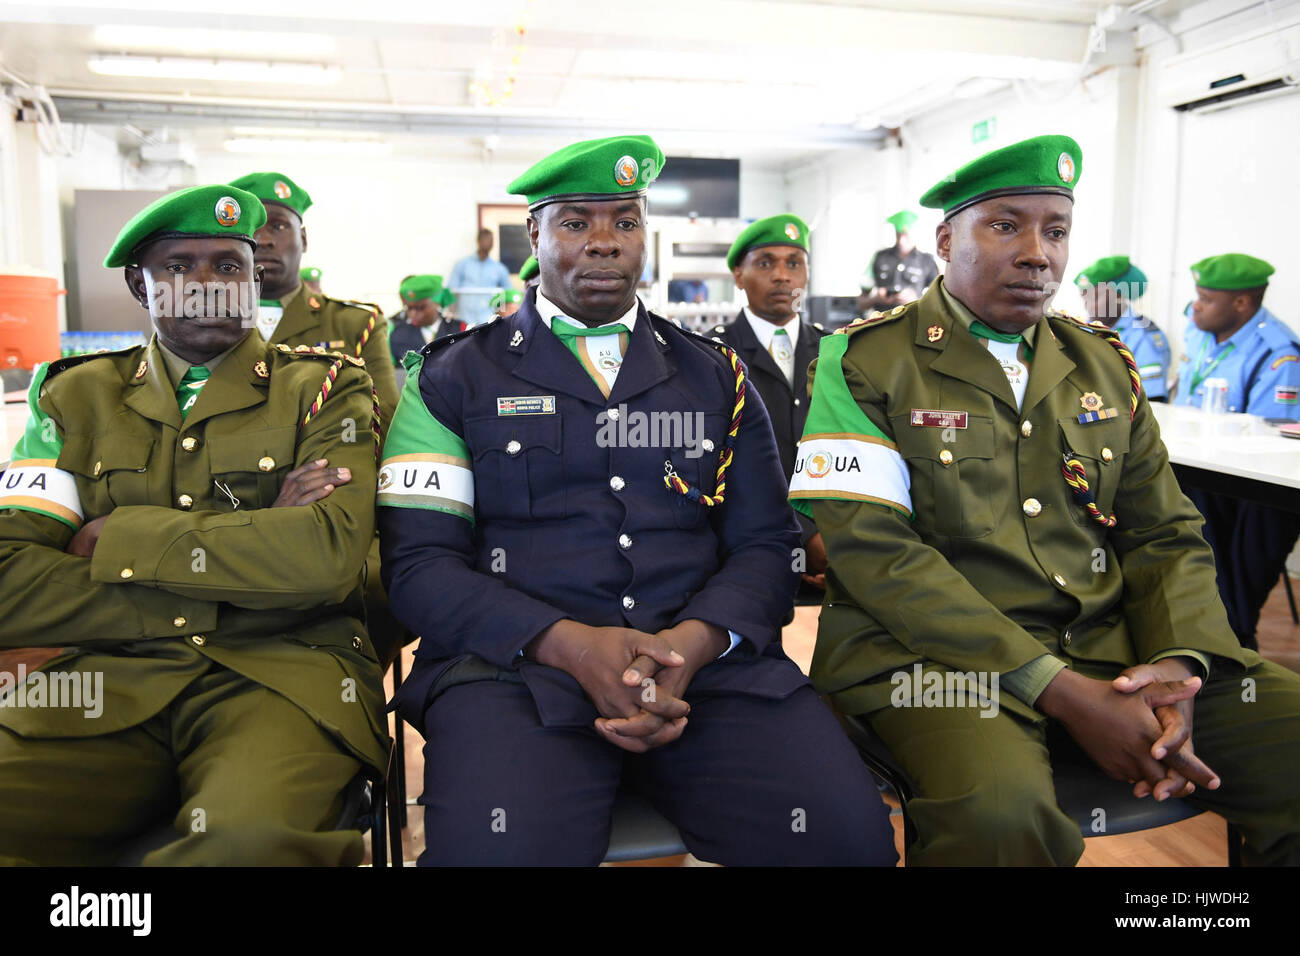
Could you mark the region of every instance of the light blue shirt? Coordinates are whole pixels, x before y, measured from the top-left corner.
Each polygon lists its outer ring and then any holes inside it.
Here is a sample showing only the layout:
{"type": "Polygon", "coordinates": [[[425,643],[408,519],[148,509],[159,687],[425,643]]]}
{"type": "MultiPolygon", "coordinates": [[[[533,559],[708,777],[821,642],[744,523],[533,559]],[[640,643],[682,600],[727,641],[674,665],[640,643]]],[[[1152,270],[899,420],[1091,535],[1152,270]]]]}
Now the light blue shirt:
{"type": "Polygon", "coordinates": [[[1228,381],[1228,411],[1277,418],[1300,420],[1300,337],[1266,308],[1262,308],[1224,343],[1216,343],[1214,334],[1202,331],[1190,320],[1184,336],[1184,354],[1180,363],[1176,404],[1199,407],[1203,399],[1205,379],[1223,378],[1228,381]]]}
{"type": "Polygon", "coordinates": [[[1132,354],[1138,366],[1143,388],[1149,399],[1168,399],[1168,377],[1171,360],[1171,351],[1167,339],[1154,322],[1144,316],[1136,315],[1129,306],[1115,324],[1114,329],[1132,354]]]}
{"type": "Polygon", "coordinates": [[[460,292],[461,289],[483,288],[502,289],[510,287],[510,273],[502,263],[489,257],[481,261],[476,254],[465,257],[457,262],[453,268],[449,282],[450,289],[455,294],[458,317],[469,326],[479,325],[490,320],[493,314],[490,304],[494,292],[460,292]]]}

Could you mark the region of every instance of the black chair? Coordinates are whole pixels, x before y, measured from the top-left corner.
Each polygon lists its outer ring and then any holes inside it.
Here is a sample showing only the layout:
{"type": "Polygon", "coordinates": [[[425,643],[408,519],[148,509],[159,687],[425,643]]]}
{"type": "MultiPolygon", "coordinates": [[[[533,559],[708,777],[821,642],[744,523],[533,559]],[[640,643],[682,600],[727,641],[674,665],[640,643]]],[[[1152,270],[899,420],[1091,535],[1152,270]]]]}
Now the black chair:
{"type": "MultiPolygon", "coordinates": [[[[1140,799],[1133,796],[1131,785],[1107,777],[1069,740],[1053,740],[1050,748],[1054,783],[1058,804],[1078,825],[1083,837],[1124,834],[1160,827],[1199,815],[1202,811],[1179,799],[1157,802],[1151,798],[1140,799]],[[1094,832],[1093,827],[1096,808],[1105,808],[1105,832],[1094,832]]],[[[907,850],[917,837],[907,811],[907,805],[915,793],[915,787],[865,719],[836,712],[836,716],[867,766],[897,797],[903,818],[905,863],[907,850]]],[[[1241,841],[1240,833],[1230,824],[1228,828],[1229,866],[1241,866],[1241,841]]]]}
{"type": "Polygon", "coordinates": [[[676,827],[660,814],[647,798],[633,791],[620,789],[614,804],[610,842],[603,862],[619,863],[682,855],[688,852],[676,827]]]}

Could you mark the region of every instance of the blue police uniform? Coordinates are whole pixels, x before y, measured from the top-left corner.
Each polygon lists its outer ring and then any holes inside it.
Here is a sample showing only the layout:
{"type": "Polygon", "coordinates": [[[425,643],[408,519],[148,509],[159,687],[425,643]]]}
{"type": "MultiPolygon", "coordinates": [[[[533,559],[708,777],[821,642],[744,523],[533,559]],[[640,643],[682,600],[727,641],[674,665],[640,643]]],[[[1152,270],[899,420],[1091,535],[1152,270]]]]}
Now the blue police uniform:
{"type": "Polygon", "coordinates": [[[621,781],[643,790],[701,858],[727,863],[893,863],[893,831],[861,762],[809,683],[778,645],[797,581],[791,558],[799,540],[769,419],[755,388],[748,390],[722,503],[710,508],[665,486],[667,469],[710,496],[735,404],[735,374],[721,349],[638,307],[624,357],[608,397],[539,316],[533,287],[515,315],[427,345],[412,368],[385,450],[377,500],[385,583],[394,613],[422,637],[411,674],[395,697],[394,708],[426,736],[426,863],[596,863],[607,850],[611,801],[621,781]],[[700,669],[684,695],[692,708],[685,733],[675,742],[635,756],[616,748],[593,731],[596,709],[569,673],[521,658],[521,649],[552,624],[566,617],[588,625],[629,627],[649,633],[697,618],[741,637],[731,651],[700,669]],[[426,434],[464,443],[457,456],[427,454],[411,444],[394,447],[412,419],[425,417],[426,434]],[[651,438],[652,419],[682,422],[681,441],[651,438]],[[795,807],[820,825],[791,828],[795,807]],[[493,811],[502,810],[504,833],[488,826],[493,811]]]}
{"type": "MultiPolygon", "coordinates": [[[[1188,324],[1175,404],[1200,406],[1206,379],[1221,377],[1228,381],[1228,410],[1273,418],[1300,419],[1300,340],[1293,331],[1264,307],[1223,343],[1216,343],[1214,335],[1188,324]]],[[[1218,587],[1232,628],[1243,646],[1257,648],[1255,633],[1263,604],[1283,573],[1286,559],[1300,534],[1300,517],[1264,505],[1185,486],[1184,490],[1206,519],[1203,533],[1215,554],[1218,587]]]]}
{"type": "Polygon", "coordinates": [[[1199,406],[1203,398],[1205,380],[1222,377],[1228,381],[1228,410],[1271,418],[1300,419],[1300,337],[1266,308],[1262,308],[1223,344],[1216,343],[1213,333],[1203,332],[1190,321],[1184,336],[1184,356],[1179,368],[1178,389],[1174,404],[1199,406]]]}
{"type": "Polygon", "coordinates": [[[1136,315],[1131,307],[1127,307],[1114,326],[1137,363],[1142,380],[1143,389],[1150,401],[1168,401],[1168,375],[1171,362],[1171,351],[1166,337],[1155,323],[1147,317],[1136,315]]]}

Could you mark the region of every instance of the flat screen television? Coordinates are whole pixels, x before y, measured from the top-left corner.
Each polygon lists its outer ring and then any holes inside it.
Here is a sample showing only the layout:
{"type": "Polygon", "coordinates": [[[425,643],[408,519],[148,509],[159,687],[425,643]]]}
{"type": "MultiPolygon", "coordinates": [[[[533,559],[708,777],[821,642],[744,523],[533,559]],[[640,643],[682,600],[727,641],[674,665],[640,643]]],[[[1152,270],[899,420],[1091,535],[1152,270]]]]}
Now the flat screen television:
{"type": "Polygon", "coordinates": [[[660,216],[675,216],[697,218],[739,218],[740,178],[740,161],[736,159],[714,159],[667,157],[661,174],[651,186],[648,193],[649,214],[660,216]]]}

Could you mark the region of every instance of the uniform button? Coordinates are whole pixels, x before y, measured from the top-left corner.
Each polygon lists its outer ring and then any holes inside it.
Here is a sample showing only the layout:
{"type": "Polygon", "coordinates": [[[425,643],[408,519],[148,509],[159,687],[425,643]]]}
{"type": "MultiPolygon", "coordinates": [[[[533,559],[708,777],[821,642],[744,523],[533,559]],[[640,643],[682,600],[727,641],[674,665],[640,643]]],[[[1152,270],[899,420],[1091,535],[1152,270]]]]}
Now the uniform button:
{"type": "Polygon", "coordinates": [[[198,446],[198,441],[193,437],[187,437],[182,440],[182,448],[188,452],[192,452],[196,450],[198,446]]]}
{"type": "Polygon", "coordinates": [[[120,578],[125,579],[129,579],[133,577],[134,573],[133,569],[129,568],[124,568],[120,573],[120,578]]]}
{"type": "Polygon", "coordinates": [[[96,477],[100,475],[102,468],[102,461],[96,461],[93,467],[92,471],[92,475],[96,477]]]}
{"type": "Polygon", "coordinates": [[[1066,630],[1062,638],[1062,645],[1066,647],[1070,647],[1072,640],[1072,635],[1070,631],[1066,630]]]}
{"type": "Polygon", "coordinates": [[[1101,452],[1101,456],[1103,461],[1108,463],[1112,461],[1114,456],[1112,451],[1109,447],[1104,447],[1101,452]]]}
{"type": "Polygon", "coordinates": [[[1029,517],[1036,517],[1041,513],[1042,507],[1038,499],[1030,497],[1026,499],[1022,505],[1022,509],[1025,515],[1029,517]]]}
{"type": "Polygon", "coordinates": [[[618,544],[621,549],[626,550],[630,548],[632,544],[632,539],[626,534],[621,534],[618,538],[618,544]]]}
{"type": "Polygon", "coordinates": [[[183,628],[186,623],[186,618],[180,616],[173,618],[173,625],[177,628],[183,628]]]}
{"type": "Polygon", "coordinates": [[[1060,573],[1054,573],[1052,576],[1053,581],[1060,587],[1064,588],[1067,583],[1065,578],[1060,573]]]}
{"type": "Polygon", "coordinates": [[[715,446],[712,440],[706,438],[701,442],[701,446],[705,452],[711,452],[714,450],[715,446]]]}
{"type": "Polygon", "coordinates": [[[607,411],[607,416],[608,420],[613,421],[619,421],[619,410],[616,408],[612,408],[607,411]]]}
{"type": "Polygon", "coordinates": [[[196,646],[204,646],[206,643],[206,637],[202,635],[194,635],[190,637],[191,642],[196,646]]]}
{"type": "Polygon", "coordinates": [[[1023,437],[1028,438],[1031,436],[1033,427],[1031,421],[1025,420],[1021,425],[1020,430],[1023,437]]]}
{"type": "Polygon", "coordinates": [[[510,440],[505,449],[508,455],[515,456],[519,454],[522,449],[522,446],[520,442],[516,440],[510,440]]]}
{"type": "Polygon", "coordinates": [[[183,510],[188,510],[192,508],[193,504],[193,498],[187,494],[183,494],[178,497],[177,502],[178,507],[183,510]]]}
{"type": "Polygon", "coordinates": [[[636,603],[632,596],[626,594],[622,599],[623,607],[627,610],[632,610],[635,606],[636,603]]]}
{"type": "Polygon", "coordinates": [[[794,401],[795,406],[800,406],[801,404],[801,399],[797,398],[794,401]]]}
{"type": "Polygon", "coordinates": [[[940,461],[945,467],[951,464],[953,460],[953,456],[951,451],[946,448],[940,451],[939,458],[940,461]]]}
{"type": "Polygon", "coordinates": [[[610,477],[609,484],[613,491],[618,492],[624,489],[625,485],[625,481],[618,475],[610,477]]]}
{"type": "Polygon", "coordinates": [[[257,464],[260,471],[265,472],[271,472],[275,467],[275,463],[274,459],[268,456],[260,458],[257,464]]]}
{"type": "Polygon", "coordinates": [[[352,639],[352,646],[357,650],[361,650],[363,646],[363,642],[360,637],[354,635],[352,639]]]}

